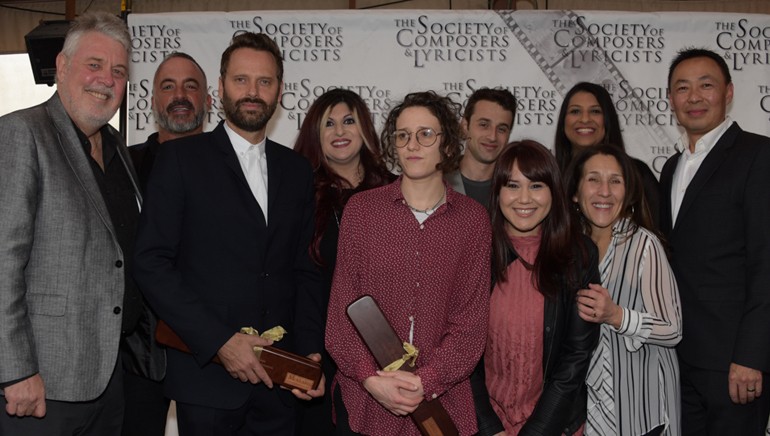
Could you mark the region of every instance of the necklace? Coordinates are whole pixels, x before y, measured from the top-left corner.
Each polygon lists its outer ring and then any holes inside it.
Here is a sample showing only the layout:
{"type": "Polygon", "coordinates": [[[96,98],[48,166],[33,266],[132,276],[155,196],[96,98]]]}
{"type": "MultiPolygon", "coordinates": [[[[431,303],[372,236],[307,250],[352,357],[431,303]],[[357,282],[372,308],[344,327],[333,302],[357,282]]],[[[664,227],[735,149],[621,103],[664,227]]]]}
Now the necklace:
{"type": "Polygon", "coordinates": [[[434,213],[437,209],[442,203],[445,197],[446,193],[446,189],[445,188],[442,194],[442,195],[433,207],[422,210],[415,208],[408,203],[409,202],[406,203],[409,208],[414,212],[424,214],[429,216],[434,213]]]}

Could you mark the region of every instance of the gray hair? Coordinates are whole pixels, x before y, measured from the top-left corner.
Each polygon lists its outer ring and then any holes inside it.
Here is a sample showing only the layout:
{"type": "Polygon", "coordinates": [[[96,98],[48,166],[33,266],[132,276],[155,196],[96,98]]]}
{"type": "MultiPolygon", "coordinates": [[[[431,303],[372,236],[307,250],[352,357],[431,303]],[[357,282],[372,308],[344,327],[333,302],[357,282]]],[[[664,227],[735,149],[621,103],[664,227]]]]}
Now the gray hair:
{"type": "Polygon", "coordinates": [[[68,31],[62,50],[62,54],[71,59],[78,46],[81,37],[88,32],[99,32],[113,39],[121,44],[125,49],[127,53],[130,53],[131,47],[131,39],[126,24],[118,17],[107,12],[100,11],[98,12],[89,12],[78,17],[74,20],[68,31]]]}

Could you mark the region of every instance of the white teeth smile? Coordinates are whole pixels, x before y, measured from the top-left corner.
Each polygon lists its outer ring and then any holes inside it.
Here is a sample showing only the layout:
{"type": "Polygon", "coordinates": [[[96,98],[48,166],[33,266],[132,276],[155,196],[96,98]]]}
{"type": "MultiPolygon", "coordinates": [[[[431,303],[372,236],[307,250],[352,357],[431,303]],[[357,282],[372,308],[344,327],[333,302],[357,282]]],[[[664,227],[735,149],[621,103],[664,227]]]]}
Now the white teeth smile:
{"type": "Polygon", "coordinates": [[[611,204],[601,203],[592,203],[592,206],[599,209],[609,209],[613,206],[611,204]]]}
{"type": "Polygon", "coordinates": [[[595,129],[591,128],[581,128],[576,130],[578,132],[576,133],[585,134],[594,133],[595,129]]]}
{"type": "Polygon", "coordinates": [[[107,94],[99,93],[92,91],[86,91],[86,92],[95,97],[102,100],[107,100],[109,96],[107,94]]]}
{"type": "Polygon", "coordinates": [[[351,141],[345,140],[336,140],[332,142],[333,147],[334,146],[341,146],[346,145],[351,141]]]}
{"type": "Polygon", "coordinates": [[[531,208],[529,209],[514,209],[517,213],[525,215],[533,213],[535,210],[535,208],[531,208]]]}

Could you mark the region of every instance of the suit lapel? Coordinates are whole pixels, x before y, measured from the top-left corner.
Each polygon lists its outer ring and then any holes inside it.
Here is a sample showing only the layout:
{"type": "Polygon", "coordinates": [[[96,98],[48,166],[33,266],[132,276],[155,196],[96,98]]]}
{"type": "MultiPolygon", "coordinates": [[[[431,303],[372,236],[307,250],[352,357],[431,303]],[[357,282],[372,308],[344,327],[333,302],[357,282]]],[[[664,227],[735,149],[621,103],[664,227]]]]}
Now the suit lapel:
{"type": "Polygon", "coordinates": [[[676,229],[689,208],[690,208],[702,189],[714,173],[721,165],[724,161],[725,157],[729,150],[734,144],[736,138],[741,130],[737,123],[733,123],[725,132],[705,158],[686,190],[673,228],[676,229]]]}
{"type": "Polygon", "coordinates": [[[279,154],[275,152],[275,147],[284,147],[268,139],[266,145],[266,152],[268,172],[268,177],[269,181],[268,186],[268,211],[274,210],[275,202],[278,196],[279,189],[282,179],[282,167],[279,154]]]}
{"type": "Polygon", "coordinates": [[[47,102],[47,111],[53,125],[57,129],[58,144],[64,155],[67,163],[70,167],[89,201],[96,211],[100,218],[112,235],[113,240],[117,241],[110,216],[87,157],[79,140],[72,121],[67,114],[57,93],[47,102]]]}
{"type": "MultiPolygon", "coordinates": [[[[129,177],[141,211],[141,206],[143,203],[142,191],[139,184],[139,179],[128,150],[126,146],[125,148],[122,144],[116,144],[117,154],[121,162],[129,177]]],[[[119,133],[113,130],[112,126],[108,126],[110,134],[117,138],[119,137],[119,133]]]]}
{"type": "Polygon", "coordinates": [[[660,220],[661,230],[667,235],[673,227],[672,218],[672,211],[671,196],[673,184],[673,175],[675,171],[682,154],[680,151],[667,162],[661,174],[660,181],[663,196],[660,203],[661,207],[660,214],[661,212],[660,220]]]}
{"type": "Polygon", "coordinates": [[[242,194],[246,200],[244,203],[249,211],[261,226],[266,226],[264,214],[252,192],[240,163],[230,140],[224,127],[224,120],[212,131],[215,145],[221,153],[225,164],[239,181],[242,194]]]}

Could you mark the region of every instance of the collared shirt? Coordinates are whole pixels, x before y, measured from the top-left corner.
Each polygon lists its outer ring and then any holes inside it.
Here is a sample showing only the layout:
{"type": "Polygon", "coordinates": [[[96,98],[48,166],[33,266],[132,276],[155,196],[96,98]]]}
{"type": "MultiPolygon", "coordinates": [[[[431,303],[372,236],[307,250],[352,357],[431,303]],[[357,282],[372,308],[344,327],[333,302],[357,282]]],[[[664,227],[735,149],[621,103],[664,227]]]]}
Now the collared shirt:
{"type": "Polygon", "coordinates": [[[105,203],[123,255],[123,259],[116,259],[115,267],[124,268],[125,282],[125,289],[123,301],[122,330],[124,334],[131,333],[135,328],[142,311],[142,298],[132,277],[134,245],[138,222],[139,210],[136,193],[125,165],[119,155],[117,149],[120,145],[117,139],[112,136],[106,126],[101,129],[103,170],[91,155],[91,144],[87,136],[73,124],[90,165],[102,196],[105,203]]]}
{"type": "MultiPolygon", "coordinates": [[[[225,122],[224,127],[248,182],[252,192],[256,192],[258,188],[251,185],[260,181],[250,177],[248,169],[249,153],[256,153],[261,171],[261,180],[265,194],[265,201],[268,185],[268,174],[266,152],[266,137],[260,142],[256,144],[252,144],[238,134],[225,122]]],[[[262,211],[266,222],[268,215],[267,203],[262,201],[255,195],[262,211]]]]}
{"type": "Polygon", "coordinates": [[[695,151],[691,152],[689,146],[689,139],[687,133],[681,136],[675,147],[683,152],[677,164],[673,177],[671,196],[672,212],[672,223],[675,223],[687,188],[708,154],[724,133],[733,123],[730,117],[726,117],[726,119],[718,126],[701,137],[695,144],[695,151]]]}
{"type": "Polygon", "coordinates": [[[400,179],[390,185],[365,191],[353,196],[347,204],[342,218],[336,268],[329,305],[325,346],[340,368],[335,379],[339,385],[353,431],[371,435],[420,435],[410,418],[395,416],[378,403],[361,384],[379,368],[347,317],[345,307],[358,298],[368,293],[375,299],[398,336],[408,342],[413,324],[413,343],[419,350],[417,375],[421,378],[426,400],[439,399],[463,436],[476,433],[476,420],[469,377],[480,357],[486,342],[489,300],[491,230],[488,215],[481,205],[447,187],[446,201],[420,225],[402,195],[400,179]]]}

